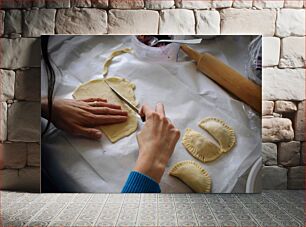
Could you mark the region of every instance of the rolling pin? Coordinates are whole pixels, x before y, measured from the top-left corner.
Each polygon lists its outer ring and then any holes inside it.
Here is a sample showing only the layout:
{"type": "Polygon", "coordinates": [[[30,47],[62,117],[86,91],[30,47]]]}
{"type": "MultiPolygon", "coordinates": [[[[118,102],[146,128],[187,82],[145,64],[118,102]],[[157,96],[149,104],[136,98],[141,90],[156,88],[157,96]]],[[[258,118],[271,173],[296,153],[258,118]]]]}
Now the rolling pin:
{"type": "Polygon", "coordinates": [[[198,70],[203,73],[222,87],[226,90],[234,95],[243,102],[247,104],[257,112],[261,114],[262,110],[261,107],[262,103],[261,94],[261,87],[256,84],[250,80],[241,75],[241,74],[222,62],[215,57],[208,53],[201,54],[193,49],[186,45],[182,45],[181,48],[189,57],[196,61],[197,67],[198,70]]]}

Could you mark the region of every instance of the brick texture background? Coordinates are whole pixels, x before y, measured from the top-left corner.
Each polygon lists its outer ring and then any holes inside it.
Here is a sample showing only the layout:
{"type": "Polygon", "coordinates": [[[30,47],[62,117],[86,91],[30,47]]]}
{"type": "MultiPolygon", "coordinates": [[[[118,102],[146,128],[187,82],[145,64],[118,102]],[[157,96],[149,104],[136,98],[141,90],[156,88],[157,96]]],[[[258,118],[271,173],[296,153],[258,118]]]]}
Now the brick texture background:
{"type": "Polygon", "coordinates": [[[44,34],[160,34],[207,34],[211,35],[246,34],[263,34],[263,40],[263,148],[263,189],[301,189],[305,186],[303,182],[305,162],[304,158],[305,142],[305,9],[306,1],[299,0],[115,0],[0,0],[0,46],[2,54],[0,64],[0,142],[1,163],[0,167],[1,189],[32,191],[39,191],[40,163],[39,145],[40,137],[40,124],[39,120],[40,112],[40,44],[39,35],[44,34]]]}

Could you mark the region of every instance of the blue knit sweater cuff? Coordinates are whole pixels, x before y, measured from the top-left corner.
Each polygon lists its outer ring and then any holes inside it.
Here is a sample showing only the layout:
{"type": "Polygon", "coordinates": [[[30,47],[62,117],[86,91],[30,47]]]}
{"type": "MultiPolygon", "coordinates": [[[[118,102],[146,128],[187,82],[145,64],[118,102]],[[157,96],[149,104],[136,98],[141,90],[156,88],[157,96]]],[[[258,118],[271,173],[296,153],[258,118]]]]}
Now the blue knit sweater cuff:
{"type": "Polygon", "coordinates": [[[129,175],[127,180],[121,192],[124,193],[159,193],[161,192],[159,184],[151,178],[150,177],[136,171],[132,171],[129,175]]]}

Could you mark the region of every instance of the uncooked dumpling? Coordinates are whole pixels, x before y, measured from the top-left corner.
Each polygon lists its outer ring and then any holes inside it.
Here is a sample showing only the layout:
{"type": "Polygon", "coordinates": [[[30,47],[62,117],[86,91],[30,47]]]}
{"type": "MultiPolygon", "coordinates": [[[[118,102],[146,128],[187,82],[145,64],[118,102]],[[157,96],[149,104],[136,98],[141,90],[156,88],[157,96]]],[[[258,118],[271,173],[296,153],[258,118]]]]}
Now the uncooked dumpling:
{"type": "Polygon", "coordinates": [[[176,163],[171,170],[169,174],[178,178],[191,188],[194,192],[205,193],[210,192],[211,188],[211,179],[206,170],[201,167],[197,162],[189,160],[185,161],[184,161],[176,163]]]}
{"type": "Polygon", "coordinates": [[[221,154],[220,147],[212,142],[201,134],[200,133],[189,128],[187,128],[182,140],[182,143],[187,150],[192,156],[205,163],[205,162],[209,162],[214,160],[218,158],[221,154]]]}
{"type": "Polygon", "coordinates": [[[137,128],[137,118],[134,112],[118,98],[104,81],[107,80],[108,83],[133,104],[137,106],[134,93],[135,85],[127,80],[123,78],[117,77],[111,77],[104,79],[99,79],[90,81],[81,85],[74,91],[73,96],[76,99],[99,98],[103,98],[108,100],[106,102],[119,105],[123,108],[121,109],[128,112],[128,120],[125,122],[116,124],[106,125],[100,127],[101,131],[105,134],[110,141],[114,143],[120,139],[133,133],[137,128]]]}
{"type": "Polygon", "coordinates": [[[220,146],[223,153],[228,152],[235,145],[236,141],[234,130],[229,126],[222,120],[217,118],[204,118],[199,124],[200,127],[204,129],[217,140],[220,146]]]}

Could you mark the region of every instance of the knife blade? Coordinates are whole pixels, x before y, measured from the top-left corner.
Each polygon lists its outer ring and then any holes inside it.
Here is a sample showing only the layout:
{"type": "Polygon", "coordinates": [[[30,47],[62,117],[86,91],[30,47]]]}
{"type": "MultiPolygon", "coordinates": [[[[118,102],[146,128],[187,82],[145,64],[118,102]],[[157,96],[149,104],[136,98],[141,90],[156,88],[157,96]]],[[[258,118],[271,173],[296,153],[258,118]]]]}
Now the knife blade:
{"type": "Polygon", "coordinates": [[[137,107],[135,106],[128,100],[122,95],[114,88],[105,80],[104,81],[108,86],[120,100],[121,100],[127,105],[135,112],[136,112],[139,117],[140,117],[143,122],[145,121],[145,116],[142,115],[137,107]]]}

